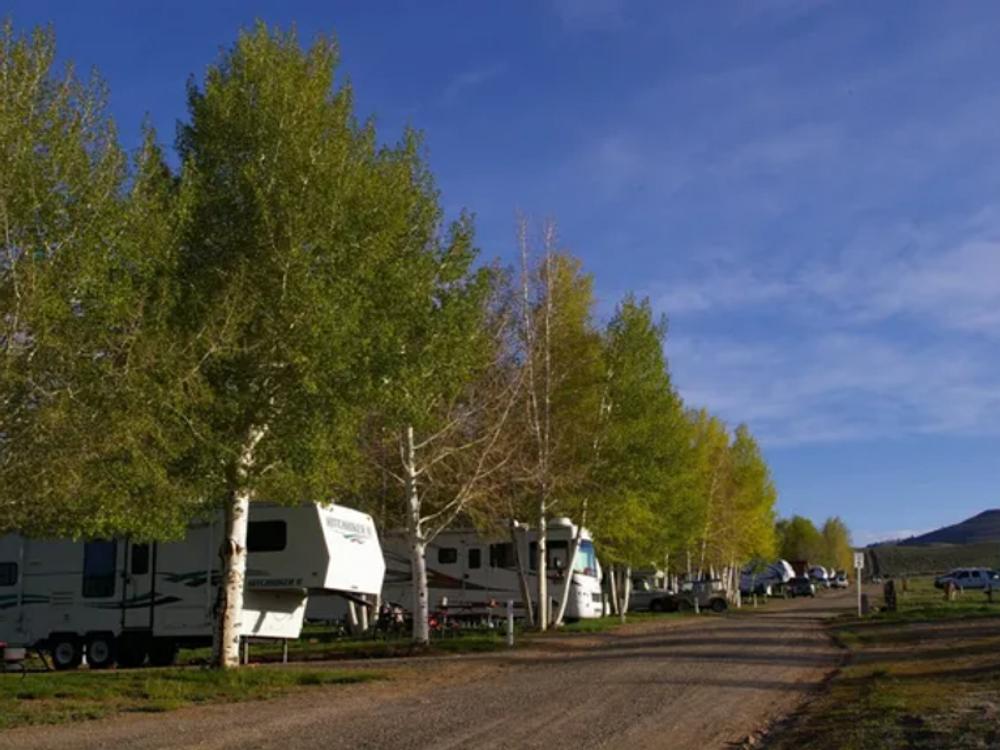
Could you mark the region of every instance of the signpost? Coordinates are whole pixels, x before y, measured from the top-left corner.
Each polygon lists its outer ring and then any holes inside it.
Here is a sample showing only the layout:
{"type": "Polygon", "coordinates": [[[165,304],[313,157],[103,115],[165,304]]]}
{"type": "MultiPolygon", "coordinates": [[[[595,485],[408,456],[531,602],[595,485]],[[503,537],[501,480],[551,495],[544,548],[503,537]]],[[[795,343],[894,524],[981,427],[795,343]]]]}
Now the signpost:
{"type": "Polygon", "coordinates": [[[858,616],[862,617],[862,587],[861,585],[862,571],[864,567],[864,552],[854,551],[854,565],[857,584],[857,594],[858,616]]]}

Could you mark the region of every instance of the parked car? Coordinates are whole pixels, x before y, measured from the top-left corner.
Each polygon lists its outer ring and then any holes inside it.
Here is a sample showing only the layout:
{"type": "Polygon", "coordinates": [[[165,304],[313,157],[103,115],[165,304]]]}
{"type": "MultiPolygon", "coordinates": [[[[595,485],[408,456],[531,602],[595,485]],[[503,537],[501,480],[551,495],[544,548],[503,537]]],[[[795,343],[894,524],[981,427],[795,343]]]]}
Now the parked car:
{"type": "Polygon", "coordinates": [[[740,578],[740,592],[742,597],[749,597],[753,595],[768,597],[772,596],[773,592],[772,586],[773,582],[767,573],[758,574],[748,573],[743,573],[740,578]]]}
{"type": "Polygon", "coordinates": [[[849,581],[847,577],[846,572],[842,571],[838,571],[832,582],[832,586],[835,588],[849,588],[849,581]]]}
{"type": "Polygon", "coordinates": [[[700,610],[709,609],[715,612],[724,612],[728,607],[727,592],[719,579],[684,583],[681,592],[669,594],[663,603],[667,611],[689,610],[694,608],[696,600],[700,610]]]}
{"type": "Polygon", "coordinates": [[[791,579],[785,586],[786,596],[795,597],[807,596],[810,597],[815,597],[816,593],[816,586],[809,578],[804,576],[791,579]]]}
{"type": "Polygon", "coordinates": [[[961,589],[977,589],[1000,588],[1000,575],[995,571],[985,568],[956,568],[948,573],[935,579],[934,584],[936,588],[945,588],[950,581],[961,589]]]}
{"type": "Polygon", "coordinates": [[[653,582],[645,578],[640,579],[633,579],[633,586],[629,600],[629,611],[641,611],[662,612],[676,610],[675,602],[671,598],[674,593],[666,589],[656,588],[653,582]]]}

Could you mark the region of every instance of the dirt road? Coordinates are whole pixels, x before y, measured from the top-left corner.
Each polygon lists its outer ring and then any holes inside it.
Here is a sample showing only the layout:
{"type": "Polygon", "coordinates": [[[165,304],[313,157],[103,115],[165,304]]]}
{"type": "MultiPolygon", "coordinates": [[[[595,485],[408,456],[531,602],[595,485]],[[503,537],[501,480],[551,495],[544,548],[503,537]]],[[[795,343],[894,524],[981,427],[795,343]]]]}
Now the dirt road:
{"type": "Polygon", "coordinates": [[[854,600],[849,592],[829,592],[817,599],[774,602],[756,613],[643,622],[608,634],[557,638],[510,654],[423,659],[375,664],[373,668],[390,672],[392,680],[312,690],[271,701],[193,708],[156,716],[132,715],[111,720],[56,727],[17,729],[0,734],[0,748],[283,748],[387,748],[394,750],[417,748],[714,748],[729,747],[791,710],[839,663],[840,654],[823,631],[822,619],[833,611],[850,608],[854,600]]]}

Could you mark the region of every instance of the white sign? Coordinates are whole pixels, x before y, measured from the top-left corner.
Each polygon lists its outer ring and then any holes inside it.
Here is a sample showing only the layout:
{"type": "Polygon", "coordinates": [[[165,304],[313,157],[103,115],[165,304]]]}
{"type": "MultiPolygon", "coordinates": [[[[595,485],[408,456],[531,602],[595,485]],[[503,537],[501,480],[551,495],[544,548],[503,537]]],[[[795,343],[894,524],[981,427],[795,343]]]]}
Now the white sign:
{"type": "Polygon", "coordinates": [[[855,569],[860,570],[864,568],[864,558],[865,556],[863,552],[854,552],[854,565],[855,569]]]}

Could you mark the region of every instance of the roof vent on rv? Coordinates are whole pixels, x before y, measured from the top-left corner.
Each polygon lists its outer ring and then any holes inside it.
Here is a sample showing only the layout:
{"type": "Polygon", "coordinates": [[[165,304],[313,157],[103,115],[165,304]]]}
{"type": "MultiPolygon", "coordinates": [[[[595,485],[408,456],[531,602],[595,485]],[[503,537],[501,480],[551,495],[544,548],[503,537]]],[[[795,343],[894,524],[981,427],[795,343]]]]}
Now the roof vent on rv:
{"type": "Polygon", "coordinates": [[[572,522],[570,518],[566,517],[558,517],[550,520],[548,526],[551,527],[572,527],[572,522]]]}

